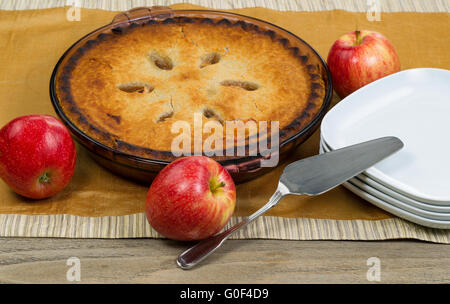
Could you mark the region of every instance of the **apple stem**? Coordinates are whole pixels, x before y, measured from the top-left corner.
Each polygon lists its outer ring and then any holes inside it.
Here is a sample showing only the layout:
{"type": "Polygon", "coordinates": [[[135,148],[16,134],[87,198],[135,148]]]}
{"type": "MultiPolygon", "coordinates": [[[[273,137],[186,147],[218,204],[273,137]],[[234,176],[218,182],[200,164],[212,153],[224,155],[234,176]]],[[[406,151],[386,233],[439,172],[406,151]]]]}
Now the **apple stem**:
{"type": "Polygon", "coordinates": [[[46,172],[39,177],[39,182],[42,183],[49,183],[50,181],[50,177],[48,172],[46,172]]]}
{"type": "Polygon", "coordinates": [[[356,45],[360,45],[362,43],[361,32],[358,30],[355,31],[356,39],[356,45]]]}
{"type": "Polygon", "coordinates": [[[225,186],[225,183],[222,181],[220,181],[220,182],[215,179],[212,179],[210,182],[210,189],[212,193],[216,193],[218,189],[225,186]]]}

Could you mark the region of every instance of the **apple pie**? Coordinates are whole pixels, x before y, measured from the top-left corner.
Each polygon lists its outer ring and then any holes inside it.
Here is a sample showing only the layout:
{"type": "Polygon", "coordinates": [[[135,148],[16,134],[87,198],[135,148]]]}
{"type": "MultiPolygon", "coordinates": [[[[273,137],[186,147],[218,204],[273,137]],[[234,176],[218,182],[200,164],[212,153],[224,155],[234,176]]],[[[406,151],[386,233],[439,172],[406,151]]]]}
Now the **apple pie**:
{"type": "MultiPolygon", "coordinates": [[[[191,144],[194,145],[194,118],[201,118],[202,127],[210,120],[223,126],[222,133],[226,133],[226,122],[240,121],[244,122],[253,121],[258,126],[257,130],[246,130],[246,138],[262,139],[254,134],[260,131],[260,122],[278,122],[279,130],[268,129],[269,133],[279,131],[280,144],[296,135],[316,118],[324,106],[327,86],[318,58],[303,50],[304,46],[297,46],[274,30],[266,29],[248,22],[227,19],[174,17],[161,20],[151,20],[116,27],[85,42],[62,63],[55,77],[55,93],[61,110],[69,121],[90,138],[114,150],[146,158],[169,161],[175,158],[171,151],[174,138],[179,135],[174,128],[176,121],[183,121],[191,127],[191,144]]],[[[209,136],[206,131],[202,136],[202,140],[209,136]]]]}

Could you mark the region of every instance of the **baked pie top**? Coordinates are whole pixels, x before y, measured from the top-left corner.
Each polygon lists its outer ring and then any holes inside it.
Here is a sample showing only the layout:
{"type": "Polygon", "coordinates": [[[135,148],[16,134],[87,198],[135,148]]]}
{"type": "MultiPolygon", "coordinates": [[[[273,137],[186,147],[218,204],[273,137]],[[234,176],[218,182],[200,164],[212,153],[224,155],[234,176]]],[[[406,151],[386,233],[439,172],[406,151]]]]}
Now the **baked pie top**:
{"type": "MultiPolygon", "coordinates": [[[[85,133],[103,144],[123,152],[151,158],[158,154],[159,158],[168,159],[172,157],[170,152],[172,140],[180,133],[171,133],[173,123],[180,120],[188,122],[194,131],[194,113],[201,115],[203,123],[217,121],[225,126],[225,121],[279,121],[280,142],[294,134],[309,123],[321,109],[325,95],[325,85],[316,64],[309,62],[310,58],[271,31],[261,30],[244,22],[234,24],[229,21],[216,22],[209,19],[174,19],[170,22],[153,22],[114,29],[111,34],[101,34],[94,40],[90,40],[68,59],[56,77],[56,93],[61,107],[69,120],[85,133]]],[[[203,140],[209,135],[204,132],[203,140]]]]}

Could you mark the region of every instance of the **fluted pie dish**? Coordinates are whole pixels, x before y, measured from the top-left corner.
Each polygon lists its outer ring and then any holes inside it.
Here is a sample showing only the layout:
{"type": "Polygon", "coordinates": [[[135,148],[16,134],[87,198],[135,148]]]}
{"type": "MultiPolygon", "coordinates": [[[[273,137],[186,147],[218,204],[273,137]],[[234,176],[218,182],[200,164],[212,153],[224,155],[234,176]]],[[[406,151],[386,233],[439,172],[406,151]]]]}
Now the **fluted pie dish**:
{"type": "Polygon", "coordinates": [[[311,135],[325,113],[331,98],[332,90],[329,72],[322,58],[305,42],[291,33],[267,22],[244,16],[229,13],[201,10],[174,10],[159,7],[136,9],[120,14],[109,24],[85,36],[66,51],[55,67],[50,84],[51,99],[57,113],[81,144],[87,148],[100,163],[115,172],[133,179],[148,182],[167,164],[179,157],[173,153],[172,144],[177,135],[172,126],[181,120],[189,126],[191,151],[195,152],[195,119],[200,119],[203,132],[202,141],[209,136],[203,129],[208,122],[214,122],[222,127],[223,135],[227,134],[227,122],[255,122],[257,129],[246,129],[245,140],[239,142],[233,137],[231,146],[244,148],[246,155],[229,154],[224,150],[231,145],[224,141],[222,146],[203,147],[203,153],[208,153],[229,170],[237,183],[258,176],[271,168],[260,167],[260,160],[267,157],[250,150],[264,138],[270,142],[271,134],[278,131],[270,128],[272,120],[279,123],[279,152],[280,159],[311,135]],[[259,127],[264,120],[269,125],[264,134],[259,127]]]}

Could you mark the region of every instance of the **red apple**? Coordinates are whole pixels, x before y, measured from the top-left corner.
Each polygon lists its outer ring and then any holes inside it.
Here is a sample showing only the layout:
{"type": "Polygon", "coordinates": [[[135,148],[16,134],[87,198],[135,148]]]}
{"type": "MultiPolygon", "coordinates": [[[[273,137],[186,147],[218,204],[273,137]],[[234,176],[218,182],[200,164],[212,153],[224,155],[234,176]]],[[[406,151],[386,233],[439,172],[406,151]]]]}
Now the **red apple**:
{"type": "Polygon", "coordinates": [[[388,39],[379,33],[371,31],[363,30],[349,33],[342,36],[334,43],[329,52],[327,62],[332,78],[334,88],[339,96],[343,98],[362,87],[373,81],[393,73],[400,71],[400,60],[394,47],[388,39]]]}
{"type": "Polygon", "coordinates": [[[61,191],[70,181],[74,173],[76,161],[76,149],[72,138],[66,127],[57,119],[48,115],[29,115],[15,118],[0,130],[0,176],[9,187],[17,193],[28,198],[39,199],[49,197],[61,191]]]}
{"type": "Polygon", "coordinates": [[[235,208],[236,196],[235,184],[227,171],[213,159],[203,156],[191,156],[178,159],[167,166],[157,175],[150,187],[146,199],[146,216],[151,226],[158,232],[168,238],[176,240],[198,240],[206,238],[215,234],[223,228],[230,218],[235,208]]]}

